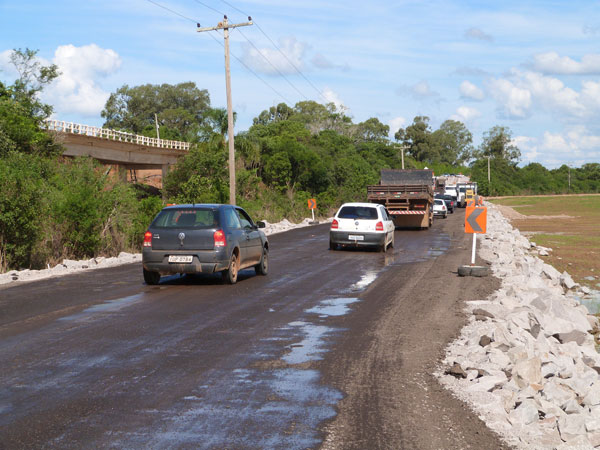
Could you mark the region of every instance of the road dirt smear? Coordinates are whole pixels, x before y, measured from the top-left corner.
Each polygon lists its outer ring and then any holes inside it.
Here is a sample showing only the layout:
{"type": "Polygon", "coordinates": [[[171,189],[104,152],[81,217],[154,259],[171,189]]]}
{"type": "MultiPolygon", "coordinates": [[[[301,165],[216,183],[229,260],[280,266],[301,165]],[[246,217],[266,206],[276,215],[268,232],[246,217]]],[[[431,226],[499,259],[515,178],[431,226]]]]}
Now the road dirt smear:
{"type": "Polygon", "coordinates": [[[454,448],[495,449],[509,448],[468,407],[440,385],[434,373],[448,343],[456,338],[467,321],[464,309],[466,300],[486,298],[501,285],[496,278],[462,278],[457,276],[457,266],[470,261],[471,235],[464,235],[464,210],[458,210],[446,220],[436,220],[433,232],[447,234],[451,242],[450,249],[436,257],[422,262],[402,264],[402,248],[396,261],[401,264],[382,274],[367,290],[352,314],[347,316],[345,325],[354,331],[342,336],[322,365],[323,383],[339,388],[346,396],[339,402],[337,416],[323,427],[324,436],[323,449],[449,449],[454,448]]]}

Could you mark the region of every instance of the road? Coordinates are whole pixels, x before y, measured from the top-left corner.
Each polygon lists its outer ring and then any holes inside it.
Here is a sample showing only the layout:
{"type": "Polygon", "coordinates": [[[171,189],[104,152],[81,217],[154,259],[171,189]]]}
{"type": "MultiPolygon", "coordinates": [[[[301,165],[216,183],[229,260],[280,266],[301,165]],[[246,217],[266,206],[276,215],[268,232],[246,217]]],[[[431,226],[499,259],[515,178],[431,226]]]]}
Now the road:
{"type": "Polygon", "coordinates": [[[270,274],[257,277],[252,270],[241,271],[237,285],[223,285],[219,276],[163,278],[159,286],[144,285],[139,264],[123,266],[0,288],[0,448],[344,448],[504,448],[500,442],[471,411],[441,388],[432,374],[446,346],[465,322],[461,302],[485,297],[499,286],[496,278],[458,278],[456,268],[470,260],[470,237],[463,233],[464,209],[436,222],[430,231],[396,231],[395,248],[387,253],[328,250],[328,225],[320,225],[271,236],[270,274]]]}

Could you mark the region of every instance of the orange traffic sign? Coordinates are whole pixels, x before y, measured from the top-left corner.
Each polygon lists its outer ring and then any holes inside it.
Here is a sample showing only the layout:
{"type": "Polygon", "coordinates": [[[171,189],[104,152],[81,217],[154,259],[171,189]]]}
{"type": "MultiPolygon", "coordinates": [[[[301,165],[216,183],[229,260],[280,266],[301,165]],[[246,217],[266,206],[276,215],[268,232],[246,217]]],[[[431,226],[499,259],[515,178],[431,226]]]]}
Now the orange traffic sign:
{"type": "Polygon", "coordinates": [[[468,206],[466,207],[465,222],[465,233],[472,233],[485,234],[487,225],[487,207],[468,206]]]}
{"type": "Polygon", "coordinates": [[[308,208],[312,210],[316,209],[316,199],[312,198],[314,199],[308,199],[308,208]]]}

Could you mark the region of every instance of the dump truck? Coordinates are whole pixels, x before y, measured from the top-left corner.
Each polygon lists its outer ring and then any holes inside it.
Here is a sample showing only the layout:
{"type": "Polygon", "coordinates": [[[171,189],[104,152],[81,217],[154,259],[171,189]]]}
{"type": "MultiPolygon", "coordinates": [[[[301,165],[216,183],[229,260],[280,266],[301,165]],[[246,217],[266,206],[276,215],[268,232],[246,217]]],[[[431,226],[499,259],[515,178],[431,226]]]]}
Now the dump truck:
{"type": "Polygon", "coordinates": [[[433,171],[427,169],[401,170],[385,169],[380,171],[380,181],[378,185],[367,186],[367,201],[384,205],[392,218],[397,228],[416,228],[425,229],[430,227],[433,221],[434,185],[433,171]]]}

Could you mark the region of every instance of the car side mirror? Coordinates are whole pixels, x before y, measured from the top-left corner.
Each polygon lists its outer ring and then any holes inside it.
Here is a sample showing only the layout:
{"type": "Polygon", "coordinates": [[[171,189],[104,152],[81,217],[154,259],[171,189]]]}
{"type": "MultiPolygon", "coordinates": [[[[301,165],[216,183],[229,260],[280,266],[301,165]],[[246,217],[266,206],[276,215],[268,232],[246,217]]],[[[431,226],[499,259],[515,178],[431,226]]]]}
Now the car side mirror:
{"type": "Polygon", "coordinates": [[[266,226],[265,222],[261,221],[258,221],[256,224],[258,228],[265,228],[266,226]]]}

